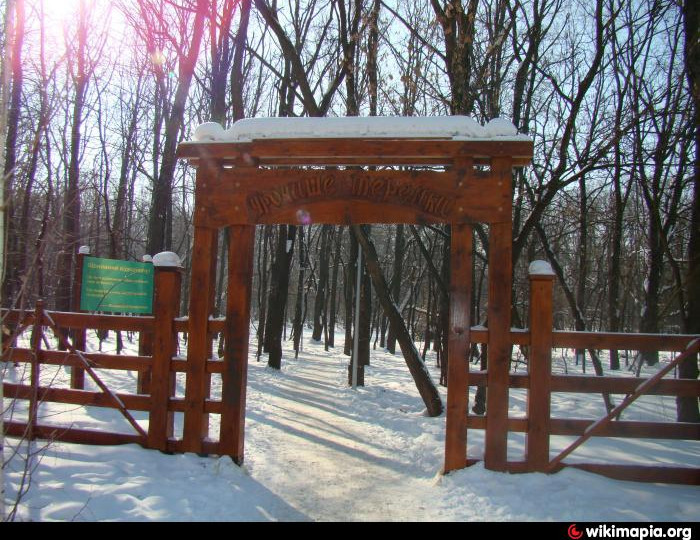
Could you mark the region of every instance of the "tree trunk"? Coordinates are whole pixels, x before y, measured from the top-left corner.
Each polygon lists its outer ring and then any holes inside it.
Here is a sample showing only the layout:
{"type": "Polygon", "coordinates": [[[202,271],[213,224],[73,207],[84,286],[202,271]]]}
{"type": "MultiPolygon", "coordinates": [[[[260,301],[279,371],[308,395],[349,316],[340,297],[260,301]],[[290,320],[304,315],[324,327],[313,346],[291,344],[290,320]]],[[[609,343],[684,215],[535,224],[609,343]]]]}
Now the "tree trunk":
{"type": "Polygon", "coordinates": [[[323,331],[323,324],[322,317],[326,302],[326,291],[328,287],[330,259],[329,244],[329,237],[331,230],[331,225],[322,225],[319,261],[319,277],[315,300],[314,301],[314,317],[312,339],[317,342],[320,342],[323,331]]]}
{"type": "MultiPolygon", "coordinates": [[[[4,252],[7,259],[5,267],[2,295],[3,305],[10,306],[19,287],[20,272],[24,269],[18,263],[18,257],[20,250],[18,235],[25,235],[26,231],[18,228],[15,222],[15,207],[14,194],[16,187],[17,147],[22,93],[23,89],[23,72],[22,53],[25,31],[25,17],[24,0],[15,0],[14,6],[8,5],[6,9],[14,9],[14,24],[12,30],[12,36],[4,36],[11,43],[10,52],[11,87],[9,98],[9,107],[7,113],[5,145],[5,162],[2,170],[4,174],[3,197],[6,206],[4,216],[6,247],[4,252]]],[[[10,13],[5,16],[11,18],[10,13]]]]}
{"type": "Polygon", "coordinates": [[[180,58],[180,65],[175,96],[165,126],[165,138],[160,169],[154,180],[148,224],[148,232],[147,253],[154,254],[172,248],[172,186],[177,158],[175,154],[184,118],[185,107],[199,52],[204,30],[204,23],[208,10],[208,2],[204,0],[197,0],[195,17],[193,23],[193,30],[192,39],[187,53],[180,58]]]}
{"type": "Polygon", "coordinates": [[[272,268],[270,279],[271,286],[267,311],[265,334],[265,350],[269,353],[268,366],[277,369],[281,369],[282,348],[282,336],[284,328],[290,272],[290,267],[294,251],[294,242],[297,227],[293,225],[279,225],[278,230],[278,240],[275,258],[272,268]]]}
{"type": "Polygon", "coordinates": [[[88,80],[87,65],[87,40],[89,29],[85,2],[80,2],[77,42],[75,65],[71,64],[71,69],[75,68],[75,72],[72,76],[74,84],[75,92],[72,114],[72,118],[67,186],[65,191],[63,207],[63,241],[62,250],[58,264],[58,284],[56,298],[56,308],[60,311],[69,311],[73,310],[72,299],[72,290],[74,271],[74,265],[80,241],[80,213],[81,209],[80,190],[80,163],[82,154],[81,147],[82,135],[81,131],[88,80]]]}
{"type": "Polygon", "coordinates": [[[395,327],[397,339],[412,377],[431,417],[439,416],[443,410],[443,405],[437,388],[432,381],[429,373],[410,337],[408,330],[392,298],[387,284],[382,272],[374,245],[359,225],[352,225],[356,237],[362,248],[369,273],[376,292],[384,311],[390,319],[390,323],[395,327]]]}
{"type": "Polygon", "coordinates": [[[326,350],[330,347],[335,347],[335,332],[337,316],[337,288],[341,254],[341,250],[343,231],[343,227],[338,227],[335,233],[336,237],[335,239],[334,260],[331,280],[330,301],[329,309],[330,313],[328,338],[326,350]]]}
{"type": "MultiPolygon", "coordinates": [[[[394,253],[394,261],[391,285],[391,293],[392,297],[398,300],[401,296],[401,284],[403,275],[402,270],[403,270],[405,243],[403,232],[403,225],[399,224],[396,228],[395,246],[394,253]]],[[[387,339],[386,348],[390,353],[395,354],[396,350],[396,341],[395,330],[390,324],[387,339]]]]}
{"type": "Polygon", "coordinates": [[[299,227],[298,242],[299,267],[294,319],[292,329],[293,342],[295,354],[295,358],[297,358],[300,350],[300,345],[303,334],[303,308],[305,301],[306,294],[305,289],[305,270],[308,264],[308,255],[306,251],[307,247],[304,242],[304,227],[299,227]]]}
{"type": "MultiPolygon", "coordinates": [[[[689,262],[686,280],[688,307],[684,331],[694,334],[700,334],[700,162],[699,158],[700,154],[700,6],[692,0],[685,0],[683,4],[683,14],[685,37],[685,61],[688,80],[692,93],[694,108],[695,162],[694,169],[692,210],[688,251],[689,262]]],[[[677,402],[677,421],[690,422],[700,422],[700,411],[697,397],[678,397],[677,402]]],[[[698,354],[679,364],[679,378],[697,379],[699,374],[698,365],[698,354]]]]}

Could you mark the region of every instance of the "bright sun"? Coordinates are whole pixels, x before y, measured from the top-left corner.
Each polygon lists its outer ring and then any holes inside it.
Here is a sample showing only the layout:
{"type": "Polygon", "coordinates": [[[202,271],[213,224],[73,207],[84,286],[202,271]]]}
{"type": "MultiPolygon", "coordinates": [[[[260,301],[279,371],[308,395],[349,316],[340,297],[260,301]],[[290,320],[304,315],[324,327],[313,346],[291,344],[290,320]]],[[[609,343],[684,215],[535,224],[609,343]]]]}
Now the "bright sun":
{"type": "MultiPolygon", "coordinates": [[[[45,18],[56,21],[56,22],[69,20],[73,17],[77,17],[79,6],[81,0],[43,0],[43,9],[45,18]]],[[[88,5],[94,2],[96,0],[85,0],[88,5]]],[[[39,6],[40,1],[36,0],[37,10],[40,9],[39,6]]]]}

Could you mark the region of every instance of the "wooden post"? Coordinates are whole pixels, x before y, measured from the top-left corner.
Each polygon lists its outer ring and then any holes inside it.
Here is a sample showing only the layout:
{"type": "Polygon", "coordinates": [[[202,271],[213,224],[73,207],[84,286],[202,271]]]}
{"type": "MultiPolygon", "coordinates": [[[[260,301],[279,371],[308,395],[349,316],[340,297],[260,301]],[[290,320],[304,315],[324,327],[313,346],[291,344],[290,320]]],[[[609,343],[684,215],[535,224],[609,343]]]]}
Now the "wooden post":
{"type": "Polygon", "coordinates": [[[181,283],[181,270],[179,257],[171,252],[163,252],[156,255],[153,260],[154,266],[154,301],[153,306],[154,318],[152,376],[150,384],[151,403],[147,443],[147,447],[165,451],[167,446],[168,439],[173,436],[174,414],[169,409],[169,400],[175,393],[175,374],[170,367],[171,361],[177,350],[177,333],[174,327],[174,320],[179,314],[181,283]]]}
{"type": "Polygon", "coordinates": [[[529,323],[530,341],[528,368],[530,382],[527,405],[528,413],[528,430],[526,438],[526,460],[531,471],[545,472],[549,463],[550,435],[551,358],[553,321],[552,310],[552,289],[555,275],[548,262],[542,261],[534,261],[529,268],[530,290],[529,323]]]}
{"type": "Polygon", "coordinates": [[[255,225],[234,225],[229,228],[228,265],[228,282],[225,333],[224,368],[222,375],[222,408],[220,434],[221,454],[229,454],[238,465],[242,464],[244,457],[244,431],[245,423],[250,311],[255,231],[255,225]]]}
{"type": "MultiPolygon", "coordinates": [[[[147,371],[139,371],[137,375],[137,394],[151,394],[152,364],[147,371]]],[[[145,332],[143,331],[139,333],[139,339],[138,352],[139,356],[153,356],[153,334],[150,332],[145,332]]],[[[149,255],[144,255],[141,260],[146,263],[152,263],[154,259],[149,255]]],[[[156,314],[155,305],[155,288],[154,290],[154,306],[153,313],[156,314]]]]}
{"type": "Polygon", "coordinates": [[[471,225],[457,224],[452,226],[451,237],[450,268],[450,304],[448,354],[448,387],[446,421],[445,452],[444,472],[464,468],[467,464],[467,437],[469,348],[470,344],[470,326],[473,236],[471,225]]]}
{"type": "Polygon", "coordinates": [[[207,358],[210,349],[209,345],[208,322],[211,311],[211,288],[215,286],[212,277],[212,266],[215,259],[217,230],[195,225],[191,269],[191,279],[189,305],[187,365],[187,379],[185,397],[185,414],[183,438],[184,451],[202,453],[202,440],[207,436],[208,425],[204,405],[208,389],[206,367],[207,358]]]}
{"type": "MultiPolygon", "coordinates": [[[[509,341],[510,325],[512,274],[512,228],[509,211],[505,221],[491,224],[489,238],[488,328],[489,332],[488,345],[487,407],[484,466],[489,469],[502,471],[506,469],[507,461],[508,412],[509,402],[509,374],[511,345],[509,341]]],[[[497,181],[510,187],[512,180],[512,160],[508,158],[493,158],[491,173],[497,181]]]]}
{"type": "MultiPolygon", "coordinates": [[[[84,258],[90,254],[89,246],[81,246],[76,260],[74,286],[73,287],[73,310],[80,313],[82,283],[84,258]]],[[[84,389],[85,379],[84,369],[77,367],[71,367],[71,388],[76,389],[84,389]]],[[[76,349],[81,351],[85,351],[86,343],[86,328],[76,328],[72,330],[73,334],[73,344],[76,349]]]]}

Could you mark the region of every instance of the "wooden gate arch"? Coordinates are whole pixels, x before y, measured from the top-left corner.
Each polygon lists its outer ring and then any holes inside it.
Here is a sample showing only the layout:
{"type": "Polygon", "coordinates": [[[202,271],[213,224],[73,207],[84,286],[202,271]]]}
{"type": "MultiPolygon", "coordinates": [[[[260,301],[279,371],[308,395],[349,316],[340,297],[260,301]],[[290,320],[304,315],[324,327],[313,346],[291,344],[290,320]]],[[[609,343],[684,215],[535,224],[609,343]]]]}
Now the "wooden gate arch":
{"type": "Polygon", "coordinates": [[[285,118],[241,120],[226,132],[217,124],[204,124],[195,133],[195,141],[182,143],[177,154],[196,167],[194,230],[188,322],[187,383],[185,392],[184,451],[203,452],[209,428],[205,406],[208,390],[209,323],[213,305],[217,236],[219,228],[229,227],[228,276],[219,453],[230,456],[239,464],[243,462],[250,307],[255,224],[283,224],[446,223],[452,225],[451,250],[448,392],[446,412],[445,472],[467,466],[468,362],[472,269],[472,224],[489,224],[488,347],[488,429],[486,435],[485,466],[504,471],[507,462],[509,338],[510,326],[512,263],[512,168],[529,165],[533,152],[533,140],[518,134],[510,122],[496,119],[483,127],[464,117],[398,118],[354,118],[285,118]]]}

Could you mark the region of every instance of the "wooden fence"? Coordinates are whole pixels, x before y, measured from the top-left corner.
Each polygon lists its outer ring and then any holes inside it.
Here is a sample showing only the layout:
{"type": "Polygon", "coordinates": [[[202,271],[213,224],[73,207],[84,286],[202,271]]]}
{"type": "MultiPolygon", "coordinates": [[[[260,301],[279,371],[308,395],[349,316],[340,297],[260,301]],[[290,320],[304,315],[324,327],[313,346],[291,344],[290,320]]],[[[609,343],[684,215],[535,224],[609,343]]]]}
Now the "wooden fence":
{"type": "MultiPolygon", "coordinates": [[[[29,364],[30,368],[29,383],[4,383],[5,398],[29,401],[27,419],[19,421],[11,419],[5,421],[5,433],[11,436],[37,438],[69,442],[106,445],[136,443],[148,448],[181,453],[190,443],[185,432],[181,438],[174,433],[174,415],[192,410],[194,406],[184,397],[176,397],[176,377],[178,373],[188,374],[187,360],[177,356],[179,334],[188,332],[188,319],[178,317],[181,286],[181,269],[170,267],[156,267],[154,277],[154,316],[126,316],[46,311],[40,302],[32,312],[3,311],[4,325],[15,329],[15,335],[31,326],[31,347],[6,347],[1,358],[8,362],[29,364]],[[43,423],[36,412],[40,404],[47,402],[118,409],[132,427],[131,432],[109,432],[43,423]],[[76,349],[71,343],[84,344],[86,330],[106,330],[139,333],[139,356],[89,353],[76,349]],[[134,393],[114,393],[102,381],[96,369],[137,371],[138,379],[134,393]],[[70,389],[39,385],[42,366],[67,366],[72,372],[70,389]],[[51,330],[66,350],[47,350],[42,346],[45,328],[51,330]],[[84,376],[74,377],[76,371],[80,373],[86,372],[100,390],[84,390],[84,376]],[[149,413],[147,422],[137,422],[132,415],[134,411],[149,413]],[[72,343],[65,339],[68,330],[73,335],[72,343]]],[[[196,435],[206,453],[229,455],[232,451],[208,437],[208,433],[196,435]]],[[[208,397],[203,405],[205,415],[222,413],[221,401],[208,397]]],[[[207,376],[223,373],[223,362],[211,359],[211,353],[206,364],[207,376]]],[[[209,324],[209,339],[224,329],[224,320],[211,320],[209,324]]],[[[5,344],[14,341],[6,338],[5,344]]]]}
{"type": "MultiPolygon", "coordinates": [[[[5,429],[8,435],[92,444],[115,444],[136,443],[148,448],[172,452],[186,451],[194,445],[200,445],[204,453],[237,456],[238,449],[225,442],[223,421],[218,441],[208,436],[209,414],[222,414],[225,407],[221,400],[208,396],[202,404],[187,396],[175,397],[175,378],[178,373],[188,374],[188,361],[177,355],[177,336],[188,331],[188,319],[179,317],[181,275],[178,268],[155,268],[154,316],[120,316],[45,311],[40,302],[33,312],[3,311],[4,323],[18,331],[32,327],[31,346],[6,348],[2,360],[30,365],[29,383],[4,383],[5,398],[29,401],[27,420],[6,420],[5,429]],[[38,419],[39,404],[46,402],[113,408],[120,411],[132,426],[130,433],[115,433],[49,424],[38,419]],[[84,344],[87,329],[138,332],[142,343],[139,356],[88,353],[75,348],[73,344],[84,344]],[[87,373],[100,390],[84,390],[80,378],[72,378],[71,389],[40,385],[41,366],[64,366],[87,373]],[[113,393],[100,379],[97,368],[111,370],[131,370],[139,373],[139,381],[134,393],[113,393]],[[206,433],[194,433],[184,430],[180,437],[173,432],[175,413],[198,414],[202,411],[206,433]],[[67,351],[47,350],[42,345],[45,327],[52,330],[67,351]],[[148,412],[148,420],[139,422],[131,415],[133,411],[148,412]],[[74,334],[72,344],[62,337],[67,328],[74,334]]],[[[530,275],[530,329],[510,331],[510,343],[528,347],[528,372],[523,374],[509,373],[503,406],[507,410],[509,388],[528,391],[527,417],[513,418],[506,416],[506,422],[489,422],[489,416],[469,415],[462,419],[464,430],[486,429],[491,441],[500,441],[506,446],[509,432],[525,433],[525,460],[494,464],[484,457],[489,468],[514,472],[540,471],[552,472],[571,466],[621,479],[700,484],[700,471],[691,464],[658,467],[604,463],[571,463],[564,460],[566,451],[551,459],[550,437],[560,435],[577,437],[576,447],[592,436],[635,438],[700,440],[700,425],[692,423],[615,420],[613,414],[598,420],[552,417],[550,409],[552,393],[627,394],[630,403],[640,392],[641,378],[556,375],[552,373],[552,350],[556,348],[672,351],[686,355],[694,354],[700,346],[693,336],[552,331],[552,275],[530,275]]],[[[689,397],[700,397],[700,380],[659,379],[646,382],[640,393],[689,397]]],[[[468,386],[489,386],[492,382],[487,371],[468,372],[468,386]]],[[[206,362],[207,377],[224,372],[224,362],[212,359],[210,353],[206,362]]],[[[208,324],[208,339],[210,350],[214,334],[224,331],[225,321],[212,319],[208,324]]],[[[471,343],[488,343],[488,329],[472,328],[470,334],[471,343]]]]}
{"type": "MultiPolygon", "coordinates": [[[[525,459],[520,461],[507,461],[494,468],[511,472],[554,472],[568,466],[594,472],[618,479],[700,485],[700,471],[695,464],[675,464],[671,466],[628,465],[617,463],[593,463],[567,462],[563,459],[593,436],[700,441],[700,424],[680,422],[652,422],[613,419],[638,397],[644,394],[699,398],[700,394],[700,380],[678,379],[664,379],[658,376],[647,379],[619,376],[556,375],[552,373],[552,349],[647,350],[677,352],[681,355],[664,369],[668,372],[687,356],[697,354],[700,349],[699,336],[679,335],[554,331],[552,323],[552,293],[554,276],[530,274],[529,330],[511,330],[510,341],[513,345],[525,346],[528,354],[527,374],[508,373],[507,388],[527,390],[527,417],[508,418],[506,423],[489,424],[489,416],[467,416],[465,428],[485,430],[505,446],[509,432],[525,433],[525,459]],[[553,418],[551,412],[552,393],[623,394],[627,397],[615,410],[597,420],[574,418],[553,418]],[[573,436],[577,439],[557,456],[551,458],[550,441],[551,436],[573,436]]],[[[468,373],[468,386],[490,386],[489,370],[468,373]]],[[[472,328],[471,343],[488,343],[488,329],[472,328]]],[[[700,462],[700,447],[697,456],[700,462]]]]}

